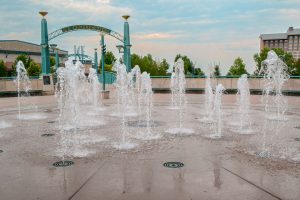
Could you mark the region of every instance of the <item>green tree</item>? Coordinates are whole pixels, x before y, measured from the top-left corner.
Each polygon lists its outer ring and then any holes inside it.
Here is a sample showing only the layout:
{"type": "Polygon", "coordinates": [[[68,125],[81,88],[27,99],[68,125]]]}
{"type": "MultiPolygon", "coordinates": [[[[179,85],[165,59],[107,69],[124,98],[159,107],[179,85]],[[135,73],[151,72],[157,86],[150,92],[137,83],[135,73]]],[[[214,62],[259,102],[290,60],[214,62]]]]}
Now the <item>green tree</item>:
{"type": "Polygon", "coordinates": [[[55,66],[56,62],[54,57],[52,55],[50,58],[50,67],[55,66]]]}
{"type": "Polygon", "coordinates": [[[31,76],[39,76],[41,72],[41,68],[40,65],[39,65],[33,61],[30,63],[30,65],[27,70],[28,75],[31,76]]]}
{"type": "Polygon", "coordinates": [[[18,62],[21,61],[22,61],[22,62],[24,65],[25,69],[28,69],[30,66],[31,62],[33,62],[33,61],[30,57],[30,56],[23,54],[19,54],[21,55],[18,55],[12,67],[12,76],[16,76],[16,67],[18,62]]]}
{"type": "Polygon", "coordinates": [[[160,76],[166,76],[167,74],[167,72],[166,72],[170,65],[169,64],[166,59],[163,59],[161,63],[160,61],[158,73],[160,76]]]}
{"type": "Polygon", "coordinates": [[[105,64],[110,65],[112,65],[116,60],[115,56],[114,55],[111,51],[108,51],[105,55],[105,64]]]}
{"type": "Polygon", "coordinates": [[[243,61],[242,58],[239,57],[235,59],[233,64],[230,68],[228,73],[226,74],[229,75],[239,75],[239,76],[243,74],[248,74],[247,69],[246,71],[246,66],[243,61]]]}
{"type": "Polygon", "coordinates": [[[216,77],[221,75],[220,70],[220,69],[219,65],[215,65],[213,75],[216,76],[216,77]]]}
{"type": "Polygon", "coordinates": [[[296,60],[298,61],[295,61],[293,66],[290,72],[290,75],[295,76],[300,76],[300,59],[296,60]]]}
{"type": "MultiPolygon", "coordinates": [[[[289,71],[290,75],[292,72],[294,67],[295,61],[291,53],[286,52],[279,48],[275,48],[271,49],[271,50],[275,51],[275,52],[278,56],[280,58],[287,64],[289,71]]],[[[265,48],[261,50],[260,53],[255,53],[253,57],[256,64],[256,69],[254,73],[254,74],[258,75],[260,71],[262,64],[261,66],[262,61],[264,61],[267,57],[267,55],[270,50],[270,49],[269,48],[265,48]]]]}
{"type": "Polygon", "coordinates": [[[151,76],[159,76],[166,75],[166,71],[169,66],[169,65],[165,59],[161,60],[163,61],[161,62],[158,60],[153,59],[152,55],[150,54],[145,55],[147,56],[140,56],[136,54],[132,54],[131,57],[131,66],[133,67],[136,65],[140,66],[141,72],[147,71],[146,72],[150,73],[151,76]]]}
{"type": "Polygon", "coordinates": [[[202,68],[195,68],[194,74],[200,76],[206,75],[205,74],[201,69],[202,68]]]}
{"type": "Polygon", "coordinates": [[[9,74],[8,73],[6,70],[5,66],[4,61],[0,59],[0,77],[5,77],[9,74]]]}
{"type": "Polygon", "coordinates": [[[183,60],[184,64],[184,66],[185,74],[192,74],[193,72],[194,65],[190,58],[189,58],[185,55],[182,56],[181,54],[177,54],[174,61],[176,62],[180,57],[183,60]]]}

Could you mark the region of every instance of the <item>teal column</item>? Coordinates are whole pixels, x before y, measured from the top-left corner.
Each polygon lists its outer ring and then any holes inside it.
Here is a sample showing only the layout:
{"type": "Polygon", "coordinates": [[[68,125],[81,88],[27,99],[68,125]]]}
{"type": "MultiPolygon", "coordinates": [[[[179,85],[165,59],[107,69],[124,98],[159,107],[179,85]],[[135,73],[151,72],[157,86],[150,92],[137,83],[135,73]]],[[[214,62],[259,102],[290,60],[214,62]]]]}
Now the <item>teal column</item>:
{"type": "Polygon", "coordinates": [[[105,77],[105,60],[106,46],[104,40],[104,34],[101,34],[101,45],[102,49],[101,60],[102,78],[102,90],[105,91],[105,86],[106,82],[105,77]]]}
{"type": "Polygon", "coordinates": [[[48,75],[50,72],[50,65],[49,50],[48,37],[47,22],[45,18],[44,18],[47,14],[47,12],[40,12],[40,13],[43,17],[41,21],[41,50],[42,68],[42,74],[44,75],[48,75]]]}
{"type": "Polygon", "coordinates": [[[98,61],[97,48],[93,49],[95,50],[94,55],[94,64],[93,68],[95,69],[97,74],[98,74],[98,61]]]}
{"type": "Polygon", "coordinates": [[[132,71],[131,70],[131,58],[130,47],[131,49],[130,38],[129,25],[128,21],[127,21],[130,16],[128,15],[123,15],[125,16],[121,16],[125,19],[124,26],[124,64],[126,65],[127,71],[128,72],[132,71]]]}
{"type": "Polygon", "coordinates": [[[55,56],[55,63],[56,71],[59,67],[59,60],[58,49],[56,49],[55,56]]]}

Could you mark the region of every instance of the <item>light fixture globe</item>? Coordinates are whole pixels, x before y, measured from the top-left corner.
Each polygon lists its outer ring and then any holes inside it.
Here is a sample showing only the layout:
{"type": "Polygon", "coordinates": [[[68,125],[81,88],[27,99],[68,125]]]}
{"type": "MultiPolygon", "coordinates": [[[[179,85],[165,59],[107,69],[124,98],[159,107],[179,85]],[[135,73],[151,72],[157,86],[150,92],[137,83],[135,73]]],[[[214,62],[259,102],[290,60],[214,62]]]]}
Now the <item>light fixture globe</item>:
{"type": "Polygon", "coordinates": [[[44,17],[49,13],[45,11],[44,11],[40,11],[39,14],[43,17],[44,17]]]}
{"type": "Polygon", "coordinates": [[[124,18],[127,22],[128,18],[130,18],[130,15],[123,15],[122,18],[124,18]]]}

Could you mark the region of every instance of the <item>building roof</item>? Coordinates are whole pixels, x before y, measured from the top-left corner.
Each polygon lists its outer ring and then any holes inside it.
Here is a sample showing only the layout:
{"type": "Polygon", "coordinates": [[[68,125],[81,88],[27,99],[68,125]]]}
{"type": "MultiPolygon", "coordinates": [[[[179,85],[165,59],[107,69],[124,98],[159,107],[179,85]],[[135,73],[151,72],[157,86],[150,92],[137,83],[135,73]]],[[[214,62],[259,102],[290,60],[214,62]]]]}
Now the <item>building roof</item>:
{"type": "Polygon", "coordinates": [[[285,33],[276,33],[274,34],[261,34],[260,37],[262,40],[274,40],[283,39],[287,39],[287,34],[285,33]]]}
{"type": "Polygon", "coordinates": [[[287,35],[300,35],[300,28],[294,29],[296,28],[290,27],[289,28],[287,31],[287,35]]]}
{"type": "MultiPolygon", "coordinates": [[[[9,53],[10,52],[15,52],[22,53],[22,52],[30,54],[41,54],[41,46],[37,44],[27,42],[18,40],[0,40],[0,50],[1,52],[5,51],[9,53]]],[[[61,50],[59,49],[58,51],[59,55],[67,55],[68,53],[67,51],[61,50]]]]}
{"type": "Polygon", "coordinates": [[[300,35],[300,28],[294,29],[296,28],[290,27],[289,28],[286,33],[282,33],[266,34],[261,34],[260,37],[262,40],[276,40],[280,39],[284,40],[288,38],[289,35],[300,35]]]}

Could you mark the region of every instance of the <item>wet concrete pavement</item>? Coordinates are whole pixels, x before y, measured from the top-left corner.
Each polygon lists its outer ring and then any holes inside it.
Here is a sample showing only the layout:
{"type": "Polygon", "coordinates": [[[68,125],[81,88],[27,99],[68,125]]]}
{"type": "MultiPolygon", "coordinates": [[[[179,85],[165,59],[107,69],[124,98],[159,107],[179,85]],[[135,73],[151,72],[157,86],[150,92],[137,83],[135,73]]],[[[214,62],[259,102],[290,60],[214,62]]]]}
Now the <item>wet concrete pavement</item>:
{"type": "MultiPolygon", "coordinates": [[[[114,99],[105,101],[106,110],[96,118],[104,121],[105,125],[80,129],[77,133],[81,142],[70,150],[74,153],[66,159],[74,161],[74,165],[65,168],[53,167],[53,163],[60,160],[59,144],[60,138],[57,127],[58,112],[54,96],[42,97],[29,97],[24,105],[27,109],[22,112],[31,114],[35,111],[48,117],[47,119],[31,121],[18,121],[16,117],[15,98],[0,98],[0,120],[12,123],[12,127],[0,130],[0,147],[3,151],[0,155],[0,200],[37,199],[45,200],[60,199],[88,200],[109,199],[128,199],[132,200],[149,199],[183,200],[204,199],[300,199],[300,161],[290,159],[298,155],[300,143],[292,139],[300,136],[300,130],[293,127],[300,124],[300,97],[289,97],[290,106],[288,112],[290,112],[289,121],[280,127],[281,131],[269,142],[276,145],[273,151],[289,154],[282,159],[278,157],[263,159],[251,154],[251,150],[255,151],[260,148],[261,133],[259,132],[254,136],[241,136],[233,133],[224,125],[224,138],[220,140],[213,140],[203,137],[212,130],[199,122],[194,118],[199,118],[203,109],[204,95],[188,95],[188,106],[185,112],[185,126],[193,128],[196,133],[190,136],[176,136],[163,133],[166,129],[177,124],[175,112],[167,109],[170,97],[168,94],[155,94],[155,106],[153,116],[155,121],[160,122],[154,131],[163,135],[162,139],[149,141],[130,140],[138,144],[136,149],[125,151],[120,151],[113,148],[112,144],[120,140],[120,134],[119,119],[108,115],[113,111],[114,99]],[[169,161],[178,161],[185,165],[181,168],[167,168],[162,165],[169,161]],[[42,133],[54,133],[53,137],[41,137],[42,133]],[[290,149],[283,148],[285,143],[290,149]],[[36,102],[37,108],[31,102],[36,102]]],[[[260,102],[260,96],[252,96],[252,102],[253,118],[257,118],[257,126],[261,127],[262,109],[260,102]]],[[[234,113],[235,95],[224,95],[224,110],[234,113]]],[[[135,134],[141,130],[136,127],[129,127],[130,133],[135,134]]],[[[230,120],[226,116],[223,121],[230,120]]]]}

